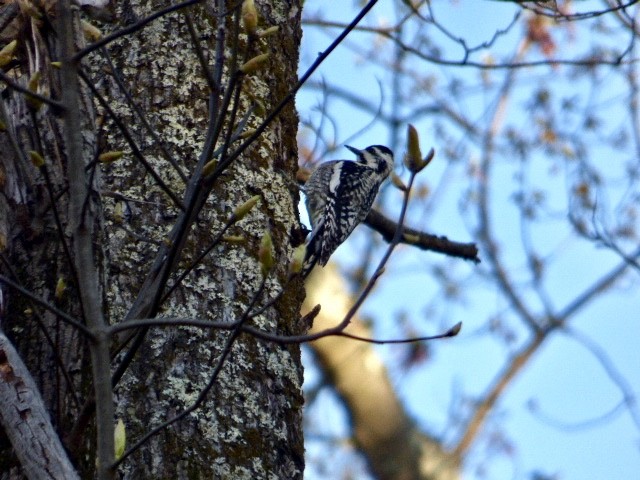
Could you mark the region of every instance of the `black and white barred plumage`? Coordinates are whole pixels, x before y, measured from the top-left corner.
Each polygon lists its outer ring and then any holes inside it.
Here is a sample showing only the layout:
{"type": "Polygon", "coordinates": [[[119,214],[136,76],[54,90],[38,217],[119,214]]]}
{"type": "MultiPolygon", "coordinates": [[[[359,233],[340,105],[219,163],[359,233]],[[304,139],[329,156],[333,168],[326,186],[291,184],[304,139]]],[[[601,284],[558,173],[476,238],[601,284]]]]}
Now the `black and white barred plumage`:
{"type": "Polygon", "coordinates": [[[307,247],[303,272],[308,273],[316,263],[324,266],[338,246],[344,242],[358,224],[364,220],[371,208],[380,186],[393,169],[394,162],[391,150],[384,146],[374,145],[361,150],[346,146],[357,155],[357,161],[338,160],[326,162],[318,166],[306,182],[304,189],[306,196],[306,205],[311,222],[312,230],[307,247]]]}

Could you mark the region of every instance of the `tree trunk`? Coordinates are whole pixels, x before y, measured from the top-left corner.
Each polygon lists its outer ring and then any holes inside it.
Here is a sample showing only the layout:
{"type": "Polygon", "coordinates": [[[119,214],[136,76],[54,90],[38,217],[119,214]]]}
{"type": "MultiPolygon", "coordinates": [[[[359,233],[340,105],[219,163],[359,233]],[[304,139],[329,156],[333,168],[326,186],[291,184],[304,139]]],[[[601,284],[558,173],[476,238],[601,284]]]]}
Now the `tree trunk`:
{"type": "MultiPolygon", "coordinates": [[[[126,155],[114,163],[102,165],[95,171],[92,200],[103,215],[95,230],[96,265],[100,267],[105,315],[112,326],[128,318],[142,288],[181,211],[175,200],[185,202],[186,181],[196,169],[209,121],[209,89],[189,31],[187,11],[209,67],[224,59],[223,91],[228,84],[233,58],[232,46],[237,42],[238,64],[263,52],[271,55],[261,69],[243,77],[235,127],[247,118],[246,129],[255,129],[297,81],[296,71],[301,34],[299,1],[257,1],[261,29],[278,26],[276,34],[249,41],[235,17],[236,2],[227,2],[223,13],[211,2],[160,17],[142,29],[108,44],[109,61],[101,49],[85,57],[82,64],[87,76],[125,126],[149,166],[144,167],[103,104],[86,104],[83,113],[87,166],[102,152],[122,150],[126,155]],[[154,140],[126,100],[117,83],[121,80],[159,138],[154,140]],[[166,187],[161,187],[149,170],[153,168],[166,187]],[[177,168],[168,164],[166,152],[176,161],[177,168]],[[223,35],[225,50],[215,49],[223,35]]],[[[304,466],[302,431],[302,370],[298,346],[279,346],[242,334],[231,340],[231,330],[168,326],[150,329],[136,338],[143,340],[127,372],[115,387],[116,418],[125,421],[128,448],[155,427],[190,407],[211,381],[205,401],[185,417],[152,436],[119,466],[122,478],[301,478],[304,466]]],[[[258,195],[260,202],[245,218],[231,226],[223,237],[163,303],[160,311],[149,314],[170,318],[197,318],[227,324],[241,320],[249,309],[252,313],[285,288],[288,264],[299,223],[297,214],[298,192],[294,180],[297,163],[296,134],[297,116],[291,104],[272,122],[264,133],[222,174],[191,229],[168,286],[221,234],[235,207],[258,195]],[[264,282],[258,255],[265,230],[272,236],[276,263],[264,282]]],[[[3,159],[0,234],[6,231],[6,259],[0,272],[77,319],[81,317],[73,271],[62,244],[59,223],[65,236],[70,219],[66,218],[67,164],[64,141],[57,136],[64,127],[47,105],[32,114],[22,94],[12,91],[7,106],[10,134],[0,136],[3,152],[13,152],[3,159]],[[43,151],[48,175],[27,161],[28,150],[43,151]],[[59,281],[62,277],[67,287],[63,294],[59,281]]],[[[91,408],[91,370],[87,342],[77,329],[0,283],[5,304],[2,327],[16,343],[43,394],[55,424],[83,478],[90,478],[95,467],[95,431],[82,423],[91,408]]],[[[24,85],[35,69],[46,69],[43,82],[55,98],[61,98],[57,72],[49,67],[57,52],[56,38],[45,24],[21,18],[25,48],[38,52],[40,66],[22,65],[12,73],[24,85]],[[28,38],[40,38],[41,44],[25,44],[28,38]]],[[[286,284],[286,292],[271,306],[249,320],[252,325],[281,334],[303,333],[298,321],[303,292],[301,283],[286,284]]],[[[125,28],[165,6],[166,2],[117,2],[116,23],[101,27],[107,31],[125,28]]],[[[18,479],[21,471],[5,448],[0,467],[18,479]]],[[[131,346],[129,341],[111,363],[116,370],[131,346]]],[[[20,51],[17,59],[32,58],[20,51]]]]}

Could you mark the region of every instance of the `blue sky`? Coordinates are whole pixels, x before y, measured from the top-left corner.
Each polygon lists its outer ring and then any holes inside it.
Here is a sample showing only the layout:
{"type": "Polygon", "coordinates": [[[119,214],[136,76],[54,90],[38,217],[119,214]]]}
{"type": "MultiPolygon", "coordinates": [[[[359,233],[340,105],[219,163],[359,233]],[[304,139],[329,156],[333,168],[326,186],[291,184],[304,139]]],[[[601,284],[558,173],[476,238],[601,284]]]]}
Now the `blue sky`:
{"type": "MultiPolygon", "coordinates": [[[[499,424],[514,447],[513,454],[488,456],[482,447],[472,450],[464,478],[527,479],[536,471],[562,479],[636,478],[640,467],[640,430],[624,408],[607,420],[576,428],[586,421],[597,419],[620,403],[622,395],[599,360],[588,349],[566,334],[556,334],[538,353],[512,385],[498,406],[499,424]],[[535,403],[538,414],[528,407],[535,403]],[[481,475],[478,464],[487,468],[481,475]]],[[[377,336],[397,337],[401,332],[393,320],[400,309],[424,328],[425,335],[463,320],[463,332],[455,339],[430,345],[432,359],[420,367],[402,373],[397,367],[398,347],[381,347],[408,410],[425,429],[442,435],[447,441],[454,441],[456,431],[450,424],[448,408],[457,391],[470,395],[482,393],[514,347],[526,340],[526,331],[513,322],[516,341],[513,347],[481,334],[489,317],[499,312],[509,319],[509,306],[475,266],[459,260],[447,260],[438,255],[404,248],[393,258],[377,290],[364,306],[363,313],[376,318],[377,336]],[[453,306],[436,301],[441,294],[431,274],[433,265],[441,265],[449,274],[464,281],[464,301],[453,306]],[[420,300],[416,302],[415,285],[421,285],[420,300]]],[[[601,347],[634,394],[640,394],[640,296],[638,292],[638,272],[629,272],[615,291],[590,304],[572,320],[569,326],[601,347]]],[[[532,225],[531,238],[540,254],[553,256],[545,288],[555,308],[559,308],[620,260],[609,251],[571,237],[566,226],[566,215],[532,225]]],[[[425,183],[438,199],[424,211],[417,202],[409,213],[408,224],[459,241],[474,241],[468,218],[459,208],[469,162],[477,161],[481,152],[471,149],[461,164],[449,165],[441,154],[424,174],[425,183]]],[[[603,121],[615,126],[623,116],[616,76],[601,70],[601,84],[607,88],[593,92],[585,81],[565,78],[566,70],[543,69],[517,72],[526,88],[513,94],[504,125],[526,130],[528,119],[521,114],[528,86],[548,83],[559,96],[574,93],[588,107],[602,113],[603,121]]],[[[496,29],[507,27],[516,9],[502,2],[459,1],[434,2],[435,15],[453,34],[463,36],[470,46],[488,40],[496,29]]],[[[516,209],[510,199],[519,166],[505,159],[493,188],[493,209],[502,212],[494,226],[507,264],[517,273],[523,269],[521,231],[516,209]]],[[[346,47],[340,47],[314,77],[376,99],[379,94],[378,79],[384,81],[384,74],[346,47]]],[[[330,102],[329,113],[336,123],[335,140],[337,147],[346,142],[357,147],[380,143],[391,145],[390,133],[383,124],[375,124],[354,138],[350,138],[373,119],[342,102],[330,102]]],[[[561,175],[549,173],[554,166],[541,150],[532,156],[534,166],[526,173],[528,181],[549,188],[548,209],[560,212],[567,210],[567,183],[572,177],[571,171],[561,175]]],[[[304,31],[301,71],[327,46],[338,30],[323,31],[311,26],[304,31]]],[[[340,8],[318,0],[305,1],[306,17],[321,13],[324,18],[347,22],[355,15],[356,2],[343,2],[340,8]]],[[[338,403],[327,394],[312,413],[324,418],[333,434],[346,435],[347,430],[338,403]]],[[[585,138],[594,149],[595,164],[611,175],[620,171],[616,155],[634,155],[633,151],[614,152],[585,134],[585,138]]],[[[313,88],[300,92],[296,104],[303,120],[319,125],[321,94],[313,88]]],[[[560,35],[564,56],[574,55],[598,41],[578,25],[572,40],[560,35]]],[[[492,98],[480,90],[462,100],[469,117],[480,123],[492,98]]],[[[394,1],[381,0],[365,21],[370,25],[392,23],[394,1]]],[[[443,79],[458,75],[459,71],[417,62],[414,70],[443,79]]],[[[337,260],[348,263],[353,250],[364,241],[364,233],[356,231],[347,244],[336,253],[337,260]]],[[[497,43],[491,52],[509,52],[522,33],[517,27],[497,43]]],[[[433,131],[433,119],[427,118],[417,124],[426,151],[433,131]]],[[[309,456],[326,454],[342,458],[321,442],[308,441],[309,456]]],[[[387,212],[392,213],[399,193],[392,190],[385,193],[387,212]]],[[[370,46],[371,36],[359,34],[348,40],[352,46],[360,42],[370,46]]],[[[347,150],[339,149],[323,158],[350,158],[347,150]]],[[[302,130],[301,143],[313,144],[312,132],[302,130]]],[[[580,124],[571,125],[570,118],[562,125],[579,136],[580,124]]],[[[310,468],[307,478],[328,478],[310,468]]],[[[478,70],[466,69],[467,78],[478,78],[478,70]]],[[[600,202],[614,204],[617,191],[600,202]]],[[[325,138],[333,139],[333,128],[326,129],[325,138]]],[[[433,143],[437,152],[449,146],[433,143]]],[[[445,55],[460,55],[454,48],[445,55]]],[[[502,74],[492,74],[498,82],[502,74]]]]}

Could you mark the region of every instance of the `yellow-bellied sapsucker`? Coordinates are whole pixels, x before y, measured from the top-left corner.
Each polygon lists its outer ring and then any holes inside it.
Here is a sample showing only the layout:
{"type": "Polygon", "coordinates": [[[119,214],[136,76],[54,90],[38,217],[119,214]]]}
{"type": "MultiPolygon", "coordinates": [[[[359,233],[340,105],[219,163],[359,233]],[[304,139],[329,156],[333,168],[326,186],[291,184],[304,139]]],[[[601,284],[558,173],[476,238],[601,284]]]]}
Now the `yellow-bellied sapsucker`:
{"type": "Polygon", "coordinates": [[[361,150],[346,145],[357,157],[357,161],[337,160],[321,163],[308,179],[304,187],[307,208],[311,222],[312,230],[307,246],[303,270],[304,275],[308,274],[316,263],[324,266],[338,246],[344,242],[358,224],[364,220],[371,208],[380,186],[392,171],[394,163],[392,150],[384,146],[374,145],[361,150]]]}

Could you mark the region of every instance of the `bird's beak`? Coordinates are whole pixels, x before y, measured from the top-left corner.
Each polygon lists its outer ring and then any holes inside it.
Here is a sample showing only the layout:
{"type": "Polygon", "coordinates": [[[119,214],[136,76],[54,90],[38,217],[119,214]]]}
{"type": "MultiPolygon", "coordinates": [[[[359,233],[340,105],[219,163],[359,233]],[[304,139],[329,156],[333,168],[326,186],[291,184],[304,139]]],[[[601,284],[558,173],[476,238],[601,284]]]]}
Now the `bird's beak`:
{"type": "Polygon", "coordinates": [[[351,151],[357,156],[359,156],[361,153],[361,151],[351,146],[347,145],[344,146],[351,151]]]}

